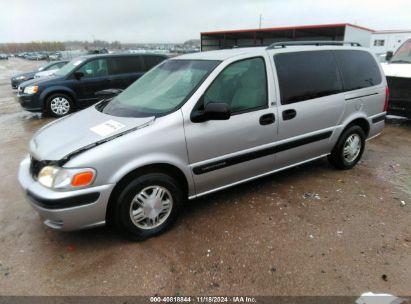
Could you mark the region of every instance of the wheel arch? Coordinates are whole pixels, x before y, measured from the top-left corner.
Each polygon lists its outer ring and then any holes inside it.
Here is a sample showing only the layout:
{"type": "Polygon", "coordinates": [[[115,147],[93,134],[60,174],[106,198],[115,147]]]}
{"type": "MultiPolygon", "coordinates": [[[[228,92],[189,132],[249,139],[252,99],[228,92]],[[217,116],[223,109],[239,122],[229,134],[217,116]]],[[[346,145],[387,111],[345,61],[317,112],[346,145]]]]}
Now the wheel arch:
{"type": "Polygon", "coordinates": [[[176,179],[182,187],[185,197],[188,197],[189,186],[188,181],[183,171],[174,165],[166,163],[152,163],[154,164],[145,165],[141,167],[135,169],[129,172],[125,175],[117,182],[110,195],[106,210],[106,222],[110,223],[110,215],[112,215],[116,203],[116,199],[120,193],[123,188],[131,181],[137,177],[145,174],[152,173],[164,173],[169,175],[176,179]]]}
{"type": "Polygon", "coordinates": [[[49,89],[42,93],[41,98],[43,101],[43,108],[44,110],[47,109],[47,100],[50,96],[54,94],[61,93],[69,96],[72,100],[74,106],[76,106],[76,96],[75,92],[65,87],[53,87],[49,89]]]}
{"type": "Polygon", "coordinates": [[[368,121],[365,117],[359,117],[352,120],[348,123],[346,125],[343,129],[341,133],[341,134],[348,128],[353,125],[357,125],[362,128],[365,134],[366,138],[368,138],[370,130],[370,125],[368,121]]]}

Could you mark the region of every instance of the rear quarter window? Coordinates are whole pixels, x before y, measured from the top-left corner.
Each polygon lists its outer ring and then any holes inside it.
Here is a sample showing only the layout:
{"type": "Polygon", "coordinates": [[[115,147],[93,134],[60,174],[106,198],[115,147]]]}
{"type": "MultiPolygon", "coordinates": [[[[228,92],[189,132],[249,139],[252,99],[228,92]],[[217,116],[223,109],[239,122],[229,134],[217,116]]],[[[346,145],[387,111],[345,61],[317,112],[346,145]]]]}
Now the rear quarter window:
{"type": "Polygon", "coordinates": [[[281,99],[281,104],[288,104],[335,94],[342,92],[342,84],[339,71],[333,55],[330,51],[302,51],[304,52],[283,53],[274,55],[274,59],[277,72],[280,89],[281,99]]]}
{"type": "Polygon", "coordinates": [[[349,91],[374,86],[380,84],[382,79],[380,70],[375,60],[371,54],[367,52],[358,50],[335,50],[333,52],[341,72],[343,83],[344,91],[349,91]]]}

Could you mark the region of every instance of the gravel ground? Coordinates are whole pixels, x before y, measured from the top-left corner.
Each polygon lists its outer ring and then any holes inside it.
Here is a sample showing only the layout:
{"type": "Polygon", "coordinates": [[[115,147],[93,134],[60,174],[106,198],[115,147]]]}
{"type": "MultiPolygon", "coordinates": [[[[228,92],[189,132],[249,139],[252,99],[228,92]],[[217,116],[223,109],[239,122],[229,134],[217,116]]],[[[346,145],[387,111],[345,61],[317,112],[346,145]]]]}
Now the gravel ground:
{"type": "Polygon", "coordinates": [[[335,171],[325,159],[301,166],[187,203],[184,213],[173,229],[165,234],[141,243],[133,243],[125,240],[106,228],[70,233],[52,231],[44,226],[29,205],[16,180],[18,164],[27,152],[27,145],[34,132],[52,119],[23,111],[18,104],[8,78],[17,71],[25,71],[41,64],[20,59],[0,60],[0,171],[2,175],[0,187],[0,295],[239,295],[357,295],[369,291],[405,295],[411,295],[411,226],[411,122],[404,120],[391,120],[380,136],[368,142],[362,161],[350,171],[335,171]]]}

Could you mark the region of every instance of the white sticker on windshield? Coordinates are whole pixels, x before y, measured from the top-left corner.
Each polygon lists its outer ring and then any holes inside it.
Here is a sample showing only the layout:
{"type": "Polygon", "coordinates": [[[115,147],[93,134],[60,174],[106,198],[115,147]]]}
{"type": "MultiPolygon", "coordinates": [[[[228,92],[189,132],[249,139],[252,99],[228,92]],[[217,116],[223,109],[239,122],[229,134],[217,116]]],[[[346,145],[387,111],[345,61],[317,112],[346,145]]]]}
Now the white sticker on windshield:
{"type": "Polygon", "coordinates": [[[90,128],[91,131],[101,136],[107,136],[114,133],[119,130],[125,127],[124,125],[116,121],[112,120],[109,120],[105,122],[94,127],[90,128]]]}

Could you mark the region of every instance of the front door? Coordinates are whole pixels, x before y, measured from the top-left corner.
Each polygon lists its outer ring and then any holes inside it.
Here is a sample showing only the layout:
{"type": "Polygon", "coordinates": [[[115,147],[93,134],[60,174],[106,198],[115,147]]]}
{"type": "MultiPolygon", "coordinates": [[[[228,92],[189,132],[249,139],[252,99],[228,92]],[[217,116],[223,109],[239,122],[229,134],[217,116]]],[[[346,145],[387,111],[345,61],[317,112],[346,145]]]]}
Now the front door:
{"type": "Polygon", "coordinates": [[[80,108],[88,106],[96,102],[102,98],[97,96],[96,97],[95,93],[102,90],[111,88],[110,79],[108,73],[107,65],[107,61],[104,57],[100,59],[95,59],[88,62],[82,66],[76,71],[83,73],[83,77],[82,77],[77,81],[75,89],[77,96],[78,101],[78,105],[80,108]]]}
{"type": "Polygon", "coordinates": [[[222,70],[205,92],[194,109],[202,109],[206,104],[214,102],[225,103],[231,108],[231,117],[227,120],[211,120],[200,123],[195,123],[190,120],[189,114],[184,112],[185,130],[189,160],[196,187],[197,194],[205,193],[273,170],[275,157],[270,148],[277,136],[276,108],[269,107],[269,86],[267,80],[267,63],[263,57],[255,57],[234,62],[222,70]]]}

